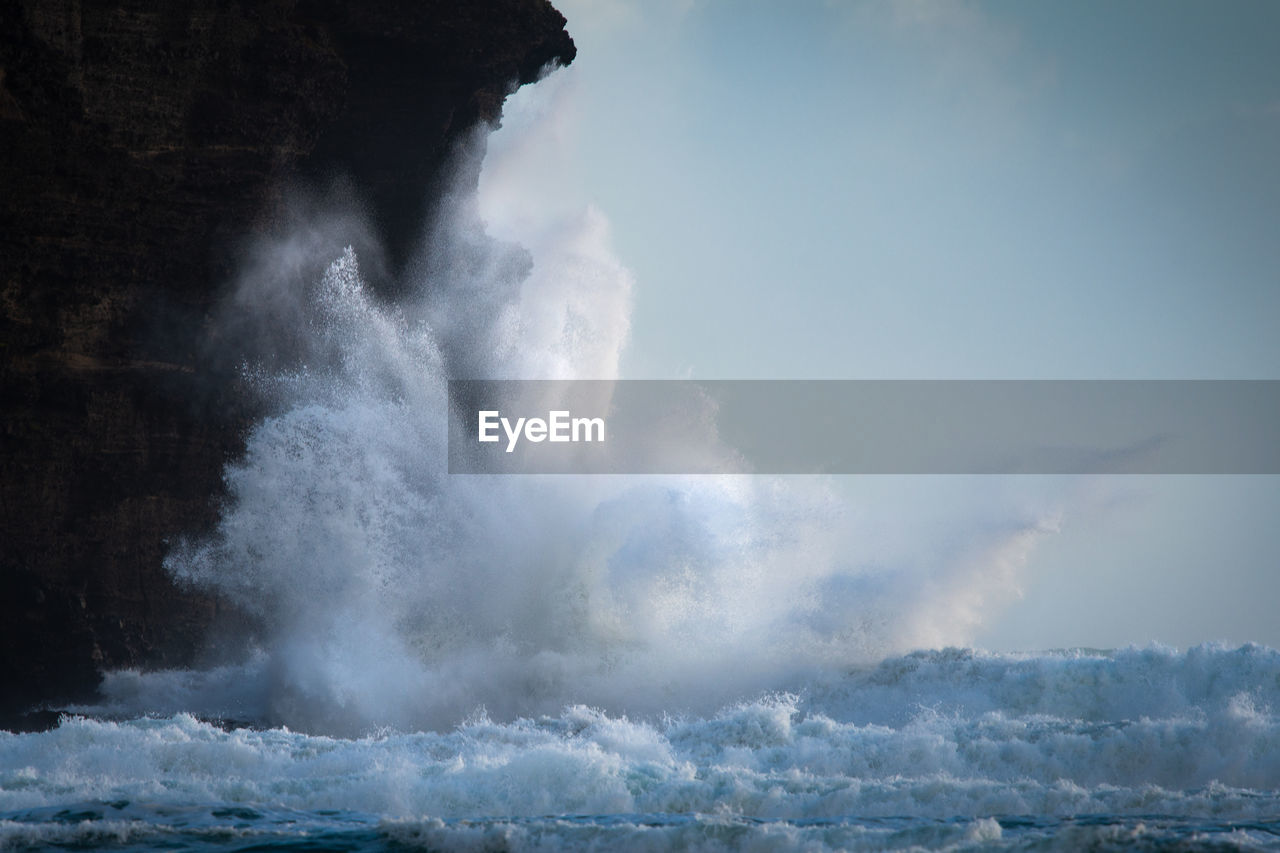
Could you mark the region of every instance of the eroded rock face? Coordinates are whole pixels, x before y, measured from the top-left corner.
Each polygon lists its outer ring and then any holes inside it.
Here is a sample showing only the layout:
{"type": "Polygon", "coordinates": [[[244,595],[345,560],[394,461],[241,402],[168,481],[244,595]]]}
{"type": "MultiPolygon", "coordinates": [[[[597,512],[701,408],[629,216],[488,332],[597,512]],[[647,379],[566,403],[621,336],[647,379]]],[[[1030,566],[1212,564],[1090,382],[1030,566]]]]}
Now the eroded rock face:
{"type": "Polygon", "coordinates": [[[364,191],[394,264],[407,256],[454,139],[483,119],[495,119],[511,84],[530,81],[548,61],[571,62],[575,52],[561,16],[544,0],[291,2],[25,0],[0,7],[0,401],[4,435],[0,461],[0,711],[85,697],[96,689],[99,668],[189,663],[219,610],[219,602],[175,588],[161,566],[168,538],[198,530],[214,520],[223,464],[240,451],[242,435],[255,412],[236,384],[235,366],[210,355],[210,311],[232,275],[236,248],[253,232],[272,229],[281,188],[294,175],[319,181],[345,174],[364,191]]]}

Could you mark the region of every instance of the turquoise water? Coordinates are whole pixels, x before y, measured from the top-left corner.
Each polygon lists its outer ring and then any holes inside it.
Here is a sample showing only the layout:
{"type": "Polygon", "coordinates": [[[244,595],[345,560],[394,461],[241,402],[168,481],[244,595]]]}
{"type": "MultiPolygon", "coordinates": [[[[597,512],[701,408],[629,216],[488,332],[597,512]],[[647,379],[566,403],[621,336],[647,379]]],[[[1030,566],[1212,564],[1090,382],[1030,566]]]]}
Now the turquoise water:
{"type": "Polygon", "coordinates": [[[356,738],[304,733],[282,727],[227,727],[186,715],[116,719],[70,716],[48,732],[0,735],[0,847],[75,849],[459,849],[492,850],[620,849],[781,850],[900,849],[1280,849],[1280,653],[1260,646],[1202,646],[1183,652],[1159,648],[1001,655],[957,649],[913,653],[725,706],[715,713],[634,717],[573,705],[556,714],[496,721],[479,711],[452,727],[429,731],[374,730],[356,738]]]}
{"type": "Polygon", "coordinates": [[[1066,819],[1007,816],[979,819],[886,818],[791,821],[688,815],[648,814],[554,816],[530,818],[386,820],[356,813],[255,810],[242,807],[191,807],[187,809],[149,809],[126,803],[84,804],[55,811],[43,810],[2,816],[6,843],[14,848],[170,850],[518,850],[598,849],[638,850],[687,849],[716,850],[897,850],[902,849],[1003,850],[1181,850],[1280,849],[1280,821],[1232,822],[1196,821],[1155,815],[1137,817],[1089,815],[1066,819]]]}

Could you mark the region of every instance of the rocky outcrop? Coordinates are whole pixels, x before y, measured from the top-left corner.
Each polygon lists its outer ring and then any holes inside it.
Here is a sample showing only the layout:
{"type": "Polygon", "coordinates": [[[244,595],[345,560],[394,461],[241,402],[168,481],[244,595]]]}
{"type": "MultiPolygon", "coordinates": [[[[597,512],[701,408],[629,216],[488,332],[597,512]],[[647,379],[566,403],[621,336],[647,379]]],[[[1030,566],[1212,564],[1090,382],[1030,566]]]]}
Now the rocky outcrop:
{"type": "Polygon", "coordinates": [[[271,229],[281,187],[289,178],[347,175],[362,189],[396,263],[403,260],[424,216],[423,199],[440,177],[452,140],[480,120],[496,118],[511,84],[531,81],[546,62],[570,63],[575,53],[561,16],[544,0],[371,0],[365,4],[331,0],[112,2],[85,0],[25,0],[0,7],[0,400],[4,434],[0,460],[0,710],[88,696],[102,668],[190,663],[220,604],[174,587],[161,566],[168,539],[212,523],[225,462],[238,453],[253,410],[236,388],[234,366],[209,356],[210,312],[232,273],[235,250],[250,232],[271,229]]]}

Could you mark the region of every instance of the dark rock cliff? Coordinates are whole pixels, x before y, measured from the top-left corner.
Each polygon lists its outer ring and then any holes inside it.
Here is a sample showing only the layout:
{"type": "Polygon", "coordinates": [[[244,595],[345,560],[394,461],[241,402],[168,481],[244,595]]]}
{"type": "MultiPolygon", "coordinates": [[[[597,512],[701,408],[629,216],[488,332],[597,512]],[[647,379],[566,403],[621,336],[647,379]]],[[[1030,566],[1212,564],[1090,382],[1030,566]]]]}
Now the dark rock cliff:
{"type": "Polygon", "coordinates": [[[199,529],[214,520],[223,464],[237,453],[252,410],[236,389],[233,367],[208,357],[211,311],[232,274],[233,249],[254,230],[269,229],[282,184],[292,177],[348,175],[364,192],[393,262],[403,261],[454,138],[481,120],[496,119],[510,84],[531,81],[546,62],[570,63],[575,51],[560,15],[544,0],[371,0],[362,4],[329,0],[102,2],[90,0],[6,0],[0,7],[0,461],[0,711],[91,696],[101,668],[180,665],[192,660],[219,604],[174,587],[161,566],[168,538],[199,529]]]}

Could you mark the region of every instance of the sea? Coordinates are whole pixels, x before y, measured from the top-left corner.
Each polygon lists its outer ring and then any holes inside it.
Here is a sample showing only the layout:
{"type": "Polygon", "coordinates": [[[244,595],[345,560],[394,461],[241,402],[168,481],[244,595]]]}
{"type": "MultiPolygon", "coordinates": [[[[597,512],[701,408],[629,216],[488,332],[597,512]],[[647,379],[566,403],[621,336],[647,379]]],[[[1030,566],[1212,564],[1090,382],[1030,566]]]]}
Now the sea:
{"type": "Polygon", "coordinates": [[[960,504],[929,505],[930,482],[860,499],[821,477],[449,475],[449,378],[617,378],[639,284],[614,252],[608,218],[594,206],[570,204],[553,180],[562,102],[545,81],[509,101],[501,132],[478,134],[458,150],[457,185],[442,198],[415,259],[393,275],[351,191],[297,193],[281,231],[250,245],[211,325],[265,413],[248,434],[244,455],[228,464],[217,527],[171,540],[165,566],[177,583],[216,594],[244,618],[215,628],[199,665],[179,670],[106,672],[98,702],[50,709],[58,723],[39,732],[0,732],[0,849],[29,850],[1100,850],[1280,850],[1280,651],[1257,645],[1148,646],[999,653],[972,648],[983,622],[1015,600],[1027,558],[1071,510],[1071,490],[1012,495],[988,483],[960,482],[960,504]]]}
{"type": "Polygon", "coordinates": [[[1009,655],[954,648],[910,653],[805,683],[797,692],[757,695],[704,715],[630,717],[579,705],[555,713],[496,723],[480,713],[442,731],[374,731],[355,738],[309,734],[289,728],[199,718],[188,713],[127,718],[69,715],[48,732],[0,735],[0,846],[6,849],[252,850],[1275,850],[1280,844],[1280,653],[1260,646],[1201,646],[1182,652],[1157,647],[1009,655]]]}

